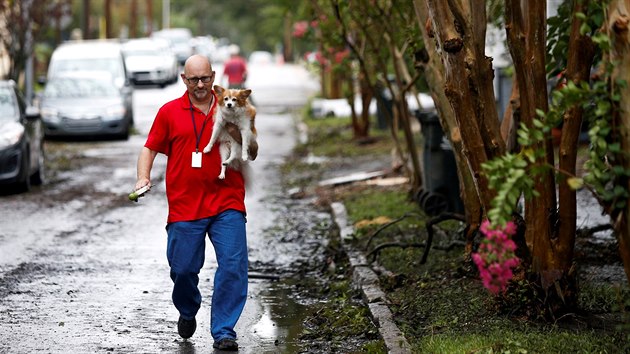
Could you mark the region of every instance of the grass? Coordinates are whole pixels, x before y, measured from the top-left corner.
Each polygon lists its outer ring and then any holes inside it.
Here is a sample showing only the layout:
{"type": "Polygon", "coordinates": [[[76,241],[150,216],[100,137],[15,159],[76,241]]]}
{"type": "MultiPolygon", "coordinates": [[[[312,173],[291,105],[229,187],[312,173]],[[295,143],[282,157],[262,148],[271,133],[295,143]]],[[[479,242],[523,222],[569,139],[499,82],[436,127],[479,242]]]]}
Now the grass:
{"type": "MultiPolygon", "coordinates": [[[[579,303],[580,313],[570,314],[553,322],[535,322],[514,316],[515,308],[506,308],[483,288],[473,265],[468,261],[463,248],[455,242],[462,241],[462,225],[457,222],[450,222],[440,226],[445,230],[435,239],[426,264],[419,263],[424,248],[408,247],[392,247],[383,249],[372,259],[387,271],[381,277],[381,286],[387,294],[394,317],[416,353],[611,353],[630,352],[630,291],[627,284],[620,285],[584,282],[580,284],[579,303]]],[[[388,242],[419,243],[426,241],[425,226],[428,218],[410,198],[406,185],[383,187],[359,185],[342,186],[326,192],[327,197],[343,202],[355,227],[356,246],[367,252],[379,244],[388,242]],[[393,224],[386,224],[406,214],[411,216],[393,224]]],[[[388,157],[394,145],[384,132],[380,132],[375,144],[358,145],[352,139],[349,119],[334,118],[316,119],[307,117],[303,120],[309,128],[309,142],[297,148],[302,157],[308,153],[328,158],[324,162],[301,169],[302,179],[296,184],[314,182],[317,178],[307,179],[304,175],[321,176],[321,170],[333,165],[336,159],[355,158],[364,155],[380,158],[388,157]]],[[[344,307],[343,303],[336,303],[335,307],[344,307]]],[[[333,312],[332,317],[339,316],[333,312]]]]}

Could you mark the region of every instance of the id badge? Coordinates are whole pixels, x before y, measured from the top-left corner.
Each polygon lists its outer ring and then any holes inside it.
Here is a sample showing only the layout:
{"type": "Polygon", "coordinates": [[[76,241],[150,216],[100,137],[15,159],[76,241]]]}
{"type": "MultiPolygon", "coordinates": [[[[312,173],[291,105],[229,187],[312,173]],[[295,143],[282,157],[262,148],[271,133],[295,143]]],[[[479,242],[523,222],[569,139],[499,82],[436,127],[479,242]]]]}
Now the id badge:
{"type": "Polygon", "coordinates": [[[200,152],[192,152],[192,167],[195,168],[201,168],[202,166],[202,153],[200,152]]]}

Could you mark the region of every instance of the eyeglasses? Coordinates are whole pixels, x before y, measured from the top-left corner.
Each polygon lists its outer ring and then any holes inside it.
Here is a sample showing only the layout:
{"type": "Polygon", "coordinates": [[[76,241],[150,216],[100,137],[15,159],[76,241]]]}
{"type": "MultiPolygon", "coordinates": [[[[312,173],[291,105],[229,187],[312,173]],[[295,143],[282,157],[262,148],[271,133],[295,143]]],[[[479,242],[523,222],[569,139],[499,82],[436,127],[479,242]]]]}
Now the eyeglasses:
{"type": "Polygon", "coordinates": [[[213,76],[204,76],[202,77],[191,77],[189,78],[185,77],[185,78],[189,83],[193,85],[197,85],[199,82],[200,81],[205,84],[206,83],[210,83],[213,78],[213,76]]]}

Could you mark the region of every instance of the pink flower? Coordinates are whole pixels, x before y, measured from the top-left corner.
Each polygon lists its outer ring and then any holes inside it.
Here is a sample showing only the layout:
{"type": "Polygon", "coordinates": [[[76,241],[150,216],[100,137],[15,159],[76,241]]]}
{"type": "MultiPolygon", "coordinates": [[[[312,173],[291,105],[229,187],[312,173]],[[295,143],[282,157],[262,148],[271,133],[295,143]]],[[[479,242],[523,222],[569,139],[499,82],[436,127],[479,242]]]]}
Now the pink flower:
{"type": "Polygon", "coordinates": [[[349,57],[350,53],[350,50],[346,48],[345,50],[339,51],[334,54],[334,59],[335,63],[339,64],[340,63],[346,58],[349,57]]]}
{"type": "Polygon", "coordinates": [[[293,24],[293,36],[296,38],[303,38],[308,30],[309,26],[308,22],[304,21],[300,21],[293,24]]]}
{"type": "Polygon", "coordinates": [[[493,228],[489,221],[485,220],[480,227],[480,231],[486,236],[480,245],[477,253],[472,254],[472,258],[479,271],[480,277],[484,286],[494,295],[506,290],[508,282],[513,278],[513,269],[520,264],[519,259],[515,256],[516,244],[510,237],[516,234],[516,226],[513,222],[509,222],[502,228],[493,228]]]}
{"type": "Polygon", "coordinates": [[[511,236],[516,234],[517,229],[516,224],[512,221],[508,221],[510,222],[507,222],[505,227],[504,230],[505,233],[511,236]]]}

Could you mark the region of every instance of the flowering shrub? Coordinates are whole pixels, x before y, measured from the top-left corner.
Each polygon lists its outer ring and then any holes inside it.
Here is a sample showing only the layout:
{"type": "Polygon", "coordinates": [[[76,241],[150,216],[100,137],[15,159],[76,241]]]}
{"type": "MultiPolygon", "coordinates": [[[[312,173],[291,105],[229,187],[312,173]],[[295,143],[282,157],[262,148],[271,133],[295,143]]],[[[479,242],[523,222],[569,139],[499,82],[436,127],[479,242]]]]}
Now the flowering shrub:
{"type": "Polygon", "coordinates": [[[297,38],[303,38],[306,34],[309,28],[309,26],[308,22],[304,21],[300,21],[293,24],[293,33],[292,35],[297,38]]]}
{"type": "Polygon", "coordinates": [[[480,228],[485,237],[480,246],[478,252],[472,255],[473,260],[479,271],[484,286],[493,294],[505,291],[508,282],[512,279],[513,275],[512,271],[520,262],[514,252],[517,246],[511,238],[516,232],[516,226],[511,220],[503,227],[492,228],[489,221],[485,219],[480,228]]]}

